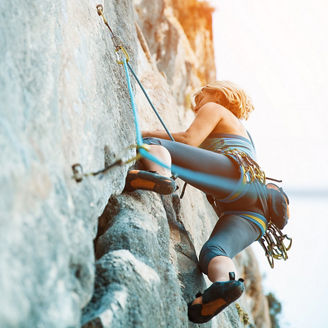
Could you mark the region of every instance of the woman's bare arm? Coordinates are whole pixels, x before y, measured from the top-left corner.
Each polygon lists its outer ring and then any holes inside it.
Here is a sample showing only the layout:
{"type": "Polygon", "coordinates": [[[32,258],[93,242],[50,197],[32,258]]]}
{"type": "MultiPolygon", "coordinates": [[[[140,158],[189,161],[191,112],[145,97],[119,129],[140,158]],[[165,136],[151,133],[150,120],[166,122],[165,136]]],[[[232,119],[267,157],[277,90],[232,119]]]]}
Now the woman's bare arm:
{"type": "MultiPolygon", "coordinates": [[[[183,132],[171,133],[175,141],[183,143],[194,146],[199,146],[214,129],[222,118],[224,107],[215,103],[208,102],[199,109],[196,116],[194,120],[187,130],[183,132]]],[[[166,132],[162,130],[155,130],[153,131],[143,131],[142,134],[143,137],[155,137],[165,139],[170,139],[166,132]]]]}

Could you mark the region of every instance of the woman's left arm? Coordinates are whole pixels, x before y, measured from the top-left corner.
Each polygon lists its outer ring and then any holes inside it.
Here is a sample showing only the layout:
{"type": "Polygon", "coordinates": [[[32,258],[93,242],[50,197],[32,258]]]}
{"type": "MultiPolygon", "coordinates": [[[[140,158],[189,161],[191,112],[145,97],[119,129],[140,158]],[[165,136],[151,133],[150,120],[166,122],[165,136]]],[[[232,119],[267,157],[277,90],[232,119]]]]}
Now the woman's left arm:
{"type": "MultiPolygon", "coordinates": [[[[187,130],[183,132],[172,133],[173,138],[178,142],[184,143],[193,146],[199,146],[213,130],[217,125],[220,121],[222,117],[222,110],[224,107],[216,103],[208,102],[199,109],[196,116],[194,120],[187,130]]],[[[152,131],[143,131],[142,134],[143,137],[155,137],[165,139],[170,139],[168,135],[165,131],[159,130],[152,131]]]]}

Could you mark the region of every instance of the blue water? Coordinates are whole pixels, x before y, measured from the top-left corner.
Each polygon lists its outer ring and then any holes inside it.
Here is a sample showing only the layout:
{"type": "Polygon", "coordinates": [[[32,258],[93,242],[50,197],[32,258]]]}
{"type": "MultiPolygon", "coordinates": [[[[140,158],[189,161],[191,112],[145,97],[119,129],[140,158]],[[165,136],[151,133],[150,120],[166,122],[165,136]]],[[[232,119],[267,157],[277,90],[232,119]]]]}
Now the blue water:
{"type": "Polygon", "coordinates": [[[286,233],[293,238],[293,245],[289,252],[289,259],[286,261],[275,261],[275,268],[271,269],[267,262],[260,245],[256,245],[252,246],[259,260],[264,279],[264,287],[266,292],[272,291],[281,302],[283,307],[282,314],[280,318],[281,328],[289,327],[290,328],[324,328],[328,327],[327,319],[328,293],[328,281],[327,277],[328,265],[328,192],[315,195],[293,194],[289,197],[291,202],[290,208],[291,216],[289,224],[285,227],[286,233]]]}

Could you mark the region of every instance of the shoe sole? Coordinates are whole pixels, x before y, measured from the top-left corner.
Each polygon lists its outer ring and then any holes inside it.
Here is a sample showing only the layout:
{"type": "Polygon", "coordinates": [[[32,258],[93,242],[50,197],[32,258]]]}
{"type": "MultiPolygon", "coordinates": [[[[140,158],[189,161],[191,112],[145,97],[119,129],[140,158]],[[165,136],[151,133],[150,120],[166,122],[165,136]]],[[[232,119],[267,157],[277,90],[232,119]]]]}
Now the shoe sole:
{"type": "Polygon", "coordinates": [[[175,182],[170,178],[159,175],[159,174],[146,171],[136,170],[131,170],[128,174],[126,180],[126,184],[125,191],[133,191],[139,189],[153,191],[157,193],[167,195],[165,194],[170,194],[174,192],[176,188],[175,182]]]}

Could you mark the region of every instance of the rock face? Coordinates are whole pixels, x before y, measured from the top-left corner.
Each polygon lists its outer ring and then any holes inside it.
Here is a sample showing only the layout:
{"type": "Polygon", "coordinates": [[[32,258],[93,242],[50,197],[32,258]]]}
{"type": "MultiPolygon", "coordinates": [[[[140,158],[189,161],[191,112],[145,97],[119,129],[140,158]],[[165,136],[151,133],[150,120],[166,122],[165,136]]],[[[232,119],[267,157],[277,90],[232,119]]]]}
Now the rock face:
{"type": "MultiPolygon", "coordinates": [[[[77,3],[68,1],[55,2],[46,0],[36,5],[30,2],[1,0],[0,5],[0,127],[1,164],[0,183],[1,192],[0,211],[0,327],[147,327],[192,327],[186,316],[187,304],[197,292],[205,288],[206,283],[197,266],[197,255],[217,219],[201,192],[189,187],[182,202],[177,195],[161,197],[150,192],[141,191],[121,194],[128,166],[117,166],[102,176],[84,178],[79,184],[72,179],[72,164],[81,163],[85,172],[99,170],[124,154],[124,158],[132,157],[134,151],[124,149],[136,141],[131,107],[122,66],[117,64],[114,48],[109,32],[98,15],[93,2],[82,0],[77,3]]],[[[130,61],[169,128],[175,130],[184,128],[193,115],[185,109],[190,91],[201,83],[215,78],[210,9],[207,5],[196,1],[181,2],[137,0],[104,1],[104,12],[111,26],[129,53],[130,61]]],[[[237,263],[248,280],[249,297],[245,295],[240,303],[258,327],[270,327],[268,313],[259,282],[259,273],[250,269],[256,261],[248,250],[237,257],[237,263]]],[[[231,306],[205,327],[242,327],[236,308],[231,306]]],[[[138,88],[137,100],[142,128],[157,128],[159,124],[138,88]]]]}

